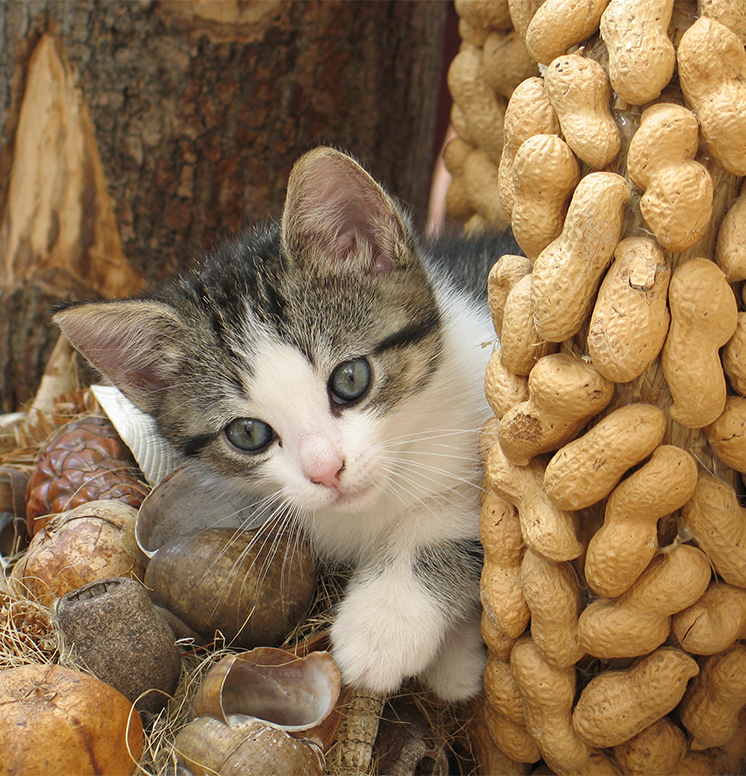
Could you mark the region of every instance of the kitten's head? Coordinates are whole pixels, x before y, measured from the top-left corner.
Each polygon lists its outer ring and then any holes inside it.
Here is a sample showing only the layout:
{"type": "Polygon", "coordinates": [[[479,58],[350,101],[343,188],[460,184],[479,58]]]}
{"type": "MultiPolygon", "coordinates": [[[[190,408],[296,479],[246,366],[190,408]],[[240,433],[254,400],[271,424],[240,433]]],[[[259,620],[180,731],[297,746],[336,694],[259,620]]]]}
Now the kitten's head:
{"type": "Polygon", "coordinates": [[[397,408],[425,388],[438,364],[441,346],[440,316],[433,291],[405,216],[394,202],[355,161],[331,148],[319,148],[301,157],[291,172],[281,225],[265,227],[220,250],[201,268],[144,299],[75,305],[56,313],[55,320],[76,347],[141,410],[152,415],[164,436],[186,456],[196,458],[218,473],[246,480],[251,489],[265,495],[276,493],[295,506],[307,510],[350,508],[366,503],[385,487],[393,465],[387,453],[397,408]]]}

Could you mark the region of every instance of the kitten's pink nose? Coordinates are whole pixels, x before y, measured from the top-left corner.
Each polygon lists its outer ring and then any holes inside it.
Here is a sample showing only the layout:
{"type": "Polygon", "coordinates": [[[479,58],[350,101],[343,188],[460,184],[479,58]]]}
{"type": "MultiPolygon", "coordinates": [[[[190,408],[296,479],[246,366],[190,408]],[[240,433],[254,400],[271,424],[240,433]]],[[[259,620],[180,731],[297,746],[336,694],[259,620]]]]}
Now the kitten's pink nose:
{"type": "Polygon", "coordinates": [[[329,488],[338,488],[340,482],[339,478],[345,466],[344,461],[335,459],[306,472],[309,479],[316,484],[321,484],[329,488]]]}

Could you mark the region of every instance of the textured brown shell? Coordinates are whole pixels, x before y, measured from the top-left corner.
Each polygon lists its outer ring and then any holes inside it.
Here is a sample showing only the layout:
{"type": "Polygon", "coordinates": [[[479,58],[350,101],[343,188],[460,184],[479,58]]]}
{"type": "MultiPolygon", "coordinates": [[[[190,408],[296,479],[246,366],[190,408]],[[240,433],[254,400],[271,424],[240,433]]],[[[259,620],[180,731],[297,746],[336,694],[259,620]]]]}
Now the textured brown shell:
{"type": "Polygon", "coordinates": [[[139,471],[132,455],[108,419],[102,417],[88,416],[69,422],[53,434],[38,454],[36,467],[27,484],[27,522],[30,535],[36,533],[47,521],[40,517],[71,510],[82,504],[97,500],[118,500],[138,509],[147,491],[147,485],[138,477],[139,471]]]}

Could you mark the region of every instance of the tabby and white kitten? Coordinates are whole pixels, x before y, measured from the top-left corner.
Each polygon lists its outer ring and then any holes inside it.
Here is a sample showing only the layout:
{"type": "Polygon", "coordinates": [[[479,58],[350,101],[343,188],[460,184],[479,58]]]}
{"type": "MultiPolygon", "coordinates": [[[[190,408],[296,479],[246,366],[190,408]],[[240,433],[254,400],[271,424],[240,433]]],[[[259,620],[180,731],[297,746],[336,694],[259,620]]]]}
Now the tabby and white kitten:
{"type": "Polygon", "coordinates": [[[483,395],[483,378],[493,332],[485,304],[475,304],[429,264],[399,207],[353,159],[331,148],[318,148],[301,157],[291,172],[281,224],[264,227],[223,248],[202,267],[143,299],[75,305],[56,313],[55,320],[78,349],[141,410],[153,417],[161,434],[185,457],[202,467],[206,481],[221,478],[241,483],[248,494],[273,499],[298,521],[320,555],[355,567],[332,628],[332,650],[346,682],[373,692],[395,692],[406,677],[419,676],[444,700],[459,701],[480,691],[485,650],[479,632],[479,577],[482,552],[477,538],[481,474],[477,446],[478,430],[490,414],[483,395]]]}

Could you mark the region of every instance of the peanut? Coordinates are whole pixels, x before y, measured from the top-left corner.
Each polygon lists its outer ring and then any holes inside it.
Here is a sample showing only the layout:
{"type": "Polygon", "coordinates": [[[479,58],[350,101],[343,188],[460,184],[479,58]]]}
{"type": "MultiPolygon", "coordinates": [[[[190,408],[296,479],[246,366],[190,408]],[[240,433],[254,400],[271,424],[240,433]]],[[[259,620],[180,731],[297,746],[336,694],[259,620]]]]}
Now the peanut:
{"type": "MultiPolygon", "coordinates": [[[[590,0],[582,4],[567,3],[566,0],[546,0],[535,12],[528,25],[526,32],[526,45],[532,57],[542,64],[547,64],[557,57],[563,54],[571,47],[587,39],[598,29],[601,16],[609,0],[590,0]]],[[[511,3],[511,15],[514,10],[511,3]]]]}
{"type": "Polygon", "coordinates": [[[586,651],[579,645],[578,628],[578,618],[581,606],[581,593],[576,575],[570,564],[549,561],[528,550],[524,555],[520,570],[519,582],[531,615],[531,633],[533,642],[549,664],[561,669],[574,665],[586,651]]]}
{"type": "MultiPolygon", "coordinates": [[[[483,43],[483,65],[486,79],[489,85],[500,95],[510,98],[514,91],[525,79],[536,76],[538,71],[536,63],[529,54],[521,37],[516,31],[512,30],[507,32],[497,31],[492,31],[483,43]]],[[[505,132],[507,132],[507,111],[505,121],[505,132]]]]}
{"type": "Polygon", "coordinates": [[[668,330],[670,318],[667,305],[667,292],[671,273],[661,249],[655,241],[642,237],[622,239],[614,251],[614,260],[601,284],[591,318],[587,340],[589,354],[594,365],[606,378],[619,383],[629,382],[640,376],[650,365],[662,349],[668,330]]]}
{"type": "Polygon", "coordinates": [[[530,260],[523,256],[507,254],[501,257],[492,267],[489,273],[487,286],[488,292],[488,302],[494,328],[499,338],[502,333],[504,307],[508,295],[513,286],[523,277],[531,272],[532,265],[530,260]]]}
{"type": "Polygon", "coordinates": [[[677,705],[684,694],[688,680],[700,671],[695,660],[676,648],[661,647],[628,669],[605,671],[593,678],[583,690],[573,713],[573,726],[578,734],[592,746],[613,747],[626,741],[668,713],[677,705]]]}
{"type": "Polygon", "coordinates": [[[693,654],[702,655],[716,654],[728,648],[738,639],[746,639],[746,590],[720,581],[713,581],[697,602],[673,616],[672,631],[682,648],[693,654]]]}
{"type": "Polygon", "coordinates": [[[595,172],[582,178],[573,195],[560,236],[546,247],[534,262],[533,277],[534,312],[537,331],[542,338],[550,341],[561,342],[577,333],[590,311],[591,305],[602,276],[608,267],[620,235],[623,221],[623,207],[630,195],[629,186],[621,176],[606,172],[595,172]]]}
{"type": "Polygon", "coordinates": [[[503,324],[501,335],[501,355],[504,366],[516,375],[528,375],[538,359],[557,350],[558,344],[540,340],[534,326],[533,310],[532,283],[531,275],[526,275],[512,287],[505,302],[503,324]]]}
{"type": "Polygon", "coordinates": [[[523,723],[517,723],[498,713],[490,706],[486,705],[484,711],[485,722],[492,739],[499,749],[513,761],[530,763],[535,762],[541,758],[541,753],[534,740],[523,723]]]}
{"type": "Polygon", "coordinates": [[[548,464],[545,471],[544,486],[550,498],[562,509],[575,510],[587,507],[601,500],[613,490],[627,470],[651,454],[662,441],[666,428],[665,412],[660,408],[650,404],[637,403],[621,407],[600,420],[589,432],[563,446],[548,464]]]}
{"type": "Polygon", "coordinates": [[[500,202],[507,215],[512,215],[515,194],[514,190],[513,169],[514,158],[522,143],[532,136],[540,134],[549,134],[558,135],[560,130],[559,122],[544,89],[543,79],[531,76],[515,88],[505,112],[504,123],[504,143],[498,171],[498,182],[500,202]]]}
{"type": "Polygon", "coordinates": [[[607,502],[603,524],[588,544],[585,561],[585,574],[588,585],[598,594],[608,598],[618,597],[631,586],[648,565],[657,548],[657,520],[683,506],[691,497],[697,485],[697,467],[693,457],[680,448],[666,445],[656,449],[648,462],[616,487],[607,502]]]}
{"type": "Polygon", "coordinates": [[[497,167],[488,154],[480,148],[476,148],[465,160],[463,174],[465,188],[469,201],[476,211],[484,220],[489,227],[498,231],[503,231],[509,227],[509,221],[500,204],[498,195],[497,172],[497,167]]]}
{"type": "Polygon", "coordinates": [[[623,769],[624,773],[633,776],[667,776],[678,772],[677,766],[684,756],[687,749],[686,739],[681,729],[664,716],[627,741],[612,748],[614,756],[623,769]]]}
{"type": "Polygon", "coordinates": [[[507,0],[455,0],[455,9],[460,18],[468,20],[473,27],[489,29],[506,30],[512,28],[509,7],[507,0]]]}
{"type": "Polygon", "coordinates": [[[661,245],[668,250],[680,252],[692,247],[704,234],[712,215],[713,185],[709,172],[700,163],[693,160],[699,146],[699,129],[697,119],[692,112],[679,105],[662,103],[651,106],[643,112],[640,125],[630,144],[627,161],[629,175],[635,184],[645,191],[640,201],[640,211],[661,245]]]}
{"type": "Polygon", "coordinates": [[[484,74],[480,49],[469,46],[463,48],[453,59],[448,72],[448,85],[455,104],[462,112],[462,117],[468,129],[467,136],[457,131],[469,144],[479,147],[496,166],[499,162],[502,148],[503,124],[505,103],[487,83],[484,74]]]}
{"type": "Polygon", "coordinates": [[[723,369],[733,389],[741,395],[746,397],[746,312],[738,312],[736,330],[723,349],[722,354],[723,369]]]}
{"type": "Polygon", "coordinates": [[[509,410],[528,399],[528,393],[527,378],[513,373],[506,368],[502,361],[501,348],[496,348],[489,360],[485,376],[485,392],[488,402],[498,419],[502,418],[509,410]]]}
{"type": "Polygon", "coordinates": [[[527,139],[518,149],[513,162],[514,199],[511,217],[511,224],[515,238],[529,259],[534,260],[546,246],[561,234],[567,209],[567,203],[580,178],[580,169],[576,157],[565,142],[554,134],[537,134],[527,139]]]}
{"type": "Polygon", "coordinates": [[[600,20],[600,31],[609,55],[609,75],[612,87],[621,98],[631,105],[643,105],[658,97],[673,75],[676,59],[674,47],[666,34],[673,10],[673,0],[611,0],[600,20]]]}
{"type": "Polygon", "coordinates": [[[511,654],[510,664],[523,703],[527,729],[537,743],[548,766],[561,773],[580,768],[589,760],[591,748],[579,738],[572,726],[572,709],[575,693],[575,671],[573,667],[559,668],[547,662],[543,653],[530,638],[524,637],[517,641],[511,654]]]}
{"type": "Polygon", "coordinates": [[[669,305],[671,313],[671,322],[668,335],[661,354],[663,372],[673,398],[670,414],[677,423],[688,428],[699,428],[713,422],[723,411],[726,398],[726,385],[718,350],[734,335],[737,324],[737,309],[735,297],[722,271],[714,262],[703,258],[695,258],[681,264],[674,273],[669,288],[669,305]]]}
{"type": "Polygon", "coordinates": [[[582,612],[578,624],[578,633],[581,647],[591,655],[605,659],[643,655],[651,652],[666,640],[670,632],[672,616],[691,605],[700,598],[710,582],[711,572],[707,556],[696,547],[681,544],[656,557],[629,589],[617,599],[596,599],[582,612]]]}
{"type": "Polygon", "coordinates": [[[704,429],[708,442],[720,460],[730,467],[740,472],[746,472],[746,398],[739,396],[727,396],[724,410],[720,417],[704,429]]]}
{"type": "Polygon", "coordinates": [[[724,218],[719,229],[716,247],[716,261],[731,283],[746,279],[746,184],[743,185],[739,198],[731,206],[724,218]]]}
{"type": "Polygon", "coordinates": [[[697,543],[708,556],[718,574],[728,583],[742,588],[746,588],[746,509],[741,507],[735,490],[729,485],[707,472],[700,472],[693,497],[682,509],[682,517],[692,532],[697,543]]]}
{"type": "Polygon", "coordinates": [[[537,461],[528,466],[518,466],[507,460],[499,443],[493,446],[487,456],[485,471],[488,487],[518,509],[522,535],[527,547],[550,559],[560,561],[572,559],[580,554],[582,547],[576,536],[575,518],[570,514],[556,508],[545,494],[542,487],[543,466],[537,461]]]}
{"type": "Polygon", "coordinates": [[[613,384],[599,375],[595,368],[567,353],[547,355],[537,361],[528,378],[529,400],[514,407],[504,415],[500,425],[500,445],[507,459],[520,466],[525,466],[538,454],[557,449],[576,435],[588,420],[609,404],[613,395],[613,384]]]}
{"type": "Polygon", "coordinates": [[[714,19],[703,15],[683,35],[677,50],[679,80],[686,101],[696,113],[700,123],[702,139],[708,150],[725,170],[739,176],[746,176],[746,50],[736,34],[714,19]]]}
{"type": "Polygon", "coordinates": [[[741,42],[746,46],[746,6],[740,3],[735,3],[730,0],[698,0],[697,4],[698,10],[698,15],[711,17],[727,27],[738,36],[741,42]]]}
{"type": "Polygon", "coordinates": [[[621,134],[610,112],[610,102],[611,94],[609,81],[605,71],[599,63],[580,54],[570,54],[556,57],[549,65],[545,74],[545,88],[550,101],[558,116],[561,129],[567,143],[580,160],[597,170],[604,169],[617,155],[621,146],[621,134]]]}
{"type": "Polygon", "coordinates": [[[746,645],[734,644],[723,652],[704,659],[699,675],[695,678],[681,702],[680,713],[682,722],[692,736],[691,747],[694,751],[722,745],[731,739],[737,730],[739,713],[746,703],[746,645]]]}
{"type": "Polygon", "coordinates": [[[530,613],[519,583],[519,577],[524,548],[519,519],[515,508],[494,494],[487,492],[482,505],[480,519],[480,537],[485,554],[480,589],[483,607],[498,628],[511,638],[515,639],[523,633],[529,621],[530,613]]]}

